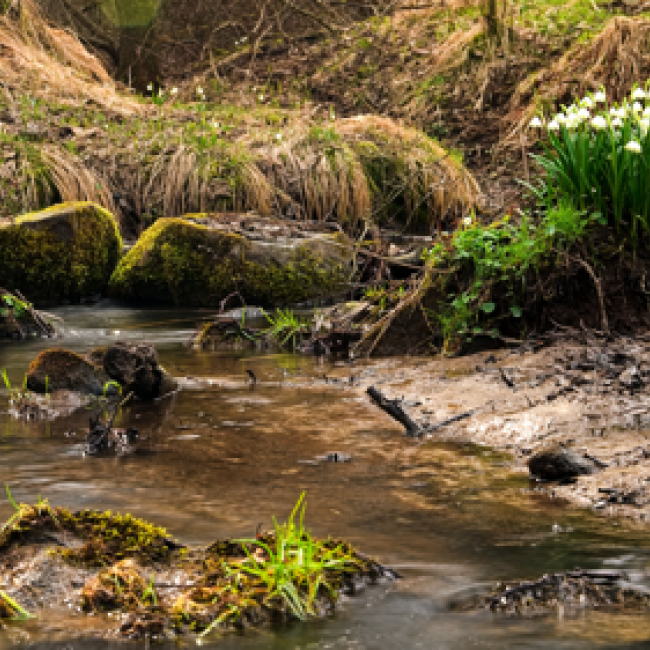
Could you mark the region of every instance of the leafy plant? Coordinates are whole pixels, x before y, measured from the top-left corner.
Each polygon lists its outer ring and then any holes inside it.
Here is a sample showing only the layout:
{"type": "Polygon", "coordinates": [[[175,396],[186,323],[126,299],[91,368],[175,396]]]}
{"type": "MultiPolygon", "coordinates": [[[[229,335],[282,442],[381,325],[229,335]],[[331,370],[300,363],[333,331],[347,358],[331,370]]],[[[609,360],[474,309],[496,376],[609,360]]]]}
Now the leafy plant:
{"type": "Polygon", "coordinates": [[[494,326],[496,315],[497,306],[493,298],[494,288],[499,285],[510,301],[507,316],[519,318],[524,315],[516,297],[524,292],[529,271],[550,262],[573,245],[591,226],[604,221],[600,214],[576,210],[568,200],[561,200],[557,206],[549,209],[536,226],[525,213],[518,225],[512,224],[508,216],[488,226],[484,226],[472,218],[467,218],[463,226],[452,237],[439,242],[423,254],[428,267],[447,267],[451,272],[440,277],[442,298],[435,310],[426,310],[428,317],[439,325],[443,337],[446,342],[479,334],[498,335],[499,331],[494,326]],[[443,278],[453,278],[455,286],[447,285],[451,280],[443,278]]]}
{"type": "Polygon", "coordinates": [[[285,346],[289,340],[295,349],[296,344],[302,335],[309,333],[309,321],[295,316],[292,310],[288,309],[284,311],[278,309],[274,317],[266,313],[264,314],[270,326],[262,332],[267,336],[278,341],[280,345],[285,346]]]}

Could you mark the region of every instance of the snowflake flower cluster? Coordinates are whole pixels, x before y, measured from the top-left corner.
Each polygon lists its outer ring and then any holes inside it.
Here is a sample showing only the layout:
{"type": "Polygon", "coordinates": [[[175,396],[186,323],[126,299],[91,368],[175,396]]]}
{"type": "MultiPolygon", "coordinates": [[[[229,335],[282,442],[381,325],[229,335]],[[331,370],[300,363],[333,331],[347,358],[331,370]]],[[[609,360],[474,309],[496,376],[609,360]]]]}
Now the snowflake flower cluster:
{"type": "Polygon", "coordinates": [[[600,90],[567,107],[563,107],[563,111],[546,120],[543,116],[534,116],[528,127],[535,129],[545,128],[552,133],[565,131],[599,132],[610,131],[618,140],[628,120],[631,124],[628,140],[623,147],[631,153],[642,153],[642,142],[650,129],[650,90],[646,90],[637,86],[633,88],[629,98],[625,98],[620,105],[609,106],[606,93],[600,90]]]}

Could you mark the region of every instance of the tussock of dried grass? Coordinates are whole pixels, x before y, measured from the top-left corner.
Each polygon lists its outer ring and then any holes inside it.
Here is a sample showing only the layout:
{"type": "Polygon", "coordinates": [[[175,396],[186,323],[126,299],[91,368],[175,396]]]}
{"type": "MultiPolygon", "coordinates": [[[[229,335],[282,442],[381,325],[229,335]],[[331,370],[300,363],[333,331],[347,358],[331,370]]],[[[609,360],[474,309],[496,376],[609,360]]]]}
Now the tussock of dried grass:
{"type": "Polygon", "coordinates": [[[104,207],[110,211],[119,219],[119,211],[113,200],[113,196],[107,181],[95,171],[91,170],[66,150],[52,145],[45,145],[41,151],[41,159],[53,186],[63,202],[74,201],[91,201],[104,207]]]}
{"type": "Polygon", "coordinates": [[[408,224],[413,224],[424,209],[429,230],[441,227],[448,218],[465,214],[479,203],[480,189],[477,182],[465,167],[453,158],[438,144],[416,129],[406,127],[393,120],[377,116],[360,116],[341,121],[338,130],[354,150],[359,152],[365,167],[386,163],[389,170],[394,170],[394,177],[388,179],[392,202],[403,201],[405,210],[404,221],[408,224]]]}
{"type": "Polygon", "coordinates": [[[504,141],[505,145],[518,141],[517,136],[541,105],[558,105],[571,103],[575,97],[604,86],[610,99],[618,101],[629,92],[633,83],[643,81],[650,75],[650,20],[642,18],[614,17],[594,39],[587,43],[577,43],[552,65],[541,70],[521,83],[510,101],[510,111],[517,123],[504,141]]]}
{"type": "Polygon", "coordinates": [[[109,76],[101,64],[72,34],[48,25],[31,0],[20,0],[13,9],[5,15],[0,16],[0,76],[6,88],[13,90],[28,87],[32,95],[78,102],[86,100],[124,115],[130,115],[143,112],[144,107],[130,98],[118,94],[109,76]]]}

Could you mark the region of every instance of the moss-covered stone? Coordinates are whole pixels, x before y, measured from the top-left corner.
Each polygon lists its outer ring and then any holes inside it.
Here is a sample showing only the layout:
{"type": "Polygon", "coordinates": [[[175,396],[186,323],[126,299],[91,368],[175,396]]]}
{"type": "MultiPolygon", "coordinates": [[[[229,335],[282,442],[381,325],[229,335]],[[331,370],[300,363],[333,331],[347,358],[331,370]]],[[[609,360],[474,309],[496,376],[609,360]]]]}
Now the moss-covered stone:
{"type": "Polygon", "coordinates": [[[34,301],[55,302],[65,300],[77,300],[82,297],[103,292],[120,256],[122,242],[116,221],[109,212],[91,202],[72,202],[57,205],[42,211],[17,217],[11,224],[0,224],[0,285],[10,290],[17,289],[34,301]]]}
{"type": "Polygon", "coordinates": [[[95,365],[90,361],[72,351],[61,348],[51,348],[40,353],[31,363],[27,375],[27,388],[31,391],[38,393],[47,393],[61,390],[78,392],[87,395],[101,396],[105,393],[111,395],[115,393],[115,387],[110,384],[110,379],[101,366],[95,365]]]}
{"type": "Polygon", "coordinates": [[[279,238],[261,241],[244,235],[195,223],[196,218],[206,219],[206,215],[194,215],[192,222],[186,218],[167,218],[159,220],[145,232],[137,244],[121,261],[111,279],[110,288],[112,295],[125,299],[190,306],[217,307],[224,298],[234,291],[240,291],[247,303],[268,306],[288,305],[332,294],[343,289],[352,272],[353,250],[348,238],[340,234],[307,233],[301,238],[279,238]]]}

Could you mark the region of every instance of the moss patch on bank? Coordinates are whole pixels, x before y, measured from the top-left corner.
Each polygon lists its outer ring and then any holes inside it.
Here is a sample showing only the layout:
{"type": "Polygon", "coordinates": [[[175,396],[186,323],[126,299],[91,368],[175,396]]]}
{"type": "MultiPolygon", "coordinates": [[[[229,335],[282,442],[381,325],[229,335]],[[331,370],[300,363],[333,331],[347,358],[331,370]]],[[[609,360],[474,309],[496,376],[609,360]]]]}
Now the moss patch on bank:
{"type": "Polygon", "coordinates": [[[17,288],[35,301],[46,301],[77,300],[82,297],[103,292],[121,254],[122,240],[114,218],[109,212],[97,205],[87,202],[72,202],[54,206],[43,211],[24,215],[0,225],[0,285],[12,290],[17,288]]]}
{"type": "Polygon", "coordinates": [[[335,293],[343,289],[351,273],[352,247],[343,235],[318,235],[288,244],[272,242],[257,243],[239,234],[214,229],[179,217],[159,220],[145,232],[136,245],[120,262],[109,283],[112,295],[125,299],[188,306],[216,307],[232,291],[239,291],[248,303],[269,306],[292,304],[335,293]]]}

